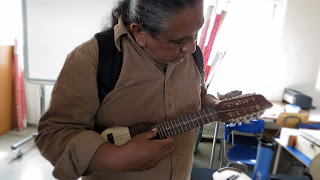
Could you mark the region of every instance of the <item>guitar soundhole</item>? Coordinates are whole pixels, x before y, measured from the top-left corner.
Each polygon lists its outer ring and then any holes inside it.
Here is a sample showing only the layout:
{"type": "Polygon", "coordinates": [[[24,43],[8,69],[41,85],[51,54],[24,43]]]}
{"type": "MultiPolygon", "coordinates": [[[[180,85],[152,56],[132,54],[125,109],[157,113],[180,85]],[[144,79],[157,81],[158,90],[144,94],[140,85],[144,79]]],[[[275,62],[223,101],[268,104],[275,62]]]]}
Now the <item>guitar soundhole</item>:
{"type": "Polygon", "coordinates": [[[110,143],[114,144],[114,139],[112,133],[108,134],[107,135],[107,139],[110,143]]]}

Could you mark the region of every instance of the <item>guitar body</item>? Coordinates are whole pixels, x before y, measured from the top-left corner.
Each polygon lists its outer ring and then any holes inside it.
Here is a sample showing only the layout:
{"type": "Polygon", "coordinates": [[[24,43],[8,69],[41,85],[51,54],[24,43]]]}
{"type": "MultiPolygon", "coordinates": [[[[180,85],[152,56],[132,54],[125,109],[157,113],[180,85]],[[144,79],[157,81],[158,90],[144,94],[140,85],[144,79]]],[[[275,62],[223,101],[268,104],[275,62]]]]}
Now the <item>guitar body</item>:
{"type": "Polygon", "coordinates": [[[124,144],[131,139],[131,137],[130,132],[128,127],[112,127],[114,128],[109,128],[105,130],[101,133],[101,137],[102,136],[109,142],[118,145],[122,145],[124,144]]]}

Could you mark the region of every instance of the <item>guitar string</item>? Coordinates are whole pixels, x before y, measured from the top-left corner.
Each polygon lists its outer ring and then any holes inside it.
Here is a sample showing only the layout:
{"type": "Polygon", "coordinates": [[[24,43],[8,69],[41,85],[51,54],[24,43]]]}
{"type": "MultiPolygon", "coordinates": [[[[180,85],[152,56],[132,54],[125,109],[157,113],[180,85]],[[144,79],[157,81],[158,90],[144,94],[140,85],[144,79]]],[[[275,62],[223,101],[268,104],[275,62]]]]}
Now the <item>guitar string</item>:
{"type": "MultiPolygon", "coordinates": [[[[213,116],[211,117],[214,119],[216,118],[212,115],[215,115],[222,112],[228,112],[232,110],[217,111],[213,112],[211,112],[211,109],[213,108],[206,108],[208,109],[204,109],[203,112],[205,112],[205,110],[209,110],[210,114],[203,116],[200,115],[200,117],[193,119],[190,115],[190,114],[183,116],[181,117],[185,117],[189,115],[192,118],[189,120],[186,118],[187,121],[184,121],[184,125],[185,124],[189,123],[188,124],[190,127],[190,129],[194,129],[190,126],[190,121],[193,121],[193,124],[195,120],[202,119],[205,117],[209,120],[208,124],[210,121],[208,118],[208,116],[213,116]]],[[[251,106],[246,108],[245,109],[251,109],[251,112],[255,112],[253,108],[256,106],[251,106]]],[[[241,110],[244,111],[244,109],[244,108],[240,109],[234,109],[231,111],[236,111],[239,115],[239,112],[237,112],[241,110]]],[[[170,127],[170,126],[165,128],[167,130],[175,127],[177,126],[170,127]]],[[[168,120],[171,121],[176,119],[171,119],[173,120],[168,120]]],[[[257,108],[257,110],[259,109],[261,108],[257,108]]],[[[194,125],[196,128],[197,126],[194,125]]],[[[188,130],[187,127],[186,130],[188,130]]],[[[190,113],[193,114],[195,113],[190,113]]],[[[219,115],[218,117],[220,118],[219,115]]],[[[200,112],[199,110],[198,112],[200,112]]],[[[165,122],[167,122],[166,120],[165,122]]],[[[160,124],[162,124],[161,122],[160,124]]]]}
{"type": "MultiPolygon", "coordinates": [[[[199,119],[203,120],[203,118],[207,118],[209,122],[208,123],[211,121],[208,118],[208,116],[210,116],[214,119],[217,118],[212,115],[217,115],[218,113],[231,111],[231,110],[217,111],[211,112],[211,109],[213,108],[207,108],[202,111],[198,111],[198,112],[200,116],[195,118],[192,118],[190,114],[181,117],[181,118],[186,117],[186,121],[183,120],[183,124],[182,122],[180,125],[189,123],[188,124],[190,128],[189,130],[192,129],[193,129],[190,124],[190,122],[191,120],[195,127],[199,127],[194,124],[194,120],[195,121],[199,119]],[[205,110],[208,110],[210,113],[207,115],[206,116],[205,110]],[[200,112],[204,112],[205,114],[203,117],[200,113],[200,112]],[[189,121],[186,116],[187,116],[189,115],[191,119],[189,121]]],[[[174,135],[171,129],[171,128],[178,127],[178,125],[173,125],[172,122],[170,123],[174,126],[168,126],[165,128],[160,128],[159,133],[162,133],[164,130],[164,133],[166,137],[172,135],[170,136],[174,135]],[[165,131],[166,129],[168,132],[167,134],[165,131]],[[169,131],[170,129],[172,133],[170,135],[170,131],[169,131]]],[[[125,138],[124,136],[128,135],[131,133],[126,133],[119,136],[113,138],[114,140],[116,139],[120,139],[125,138]]],[[[254,112],[252,107],[255,107],[253,106],[245,108],[247,109],[251,109],[252,112],[254,112]]],[[[235,112],[242,110],[243,112],[243,109],[233,109],[232,111],[237,111],[235,112]]],[[[169,125],[168,123],[170,122],[166,121],[165,122],[161,123],[158,124],[164,126],[164,124],[163,123],[167,123],[169,125]]],[[[186,130],[185,128],[186,132],[188,130],[186,126],[185,124],[186,130]]],[[[169,121],[173,121],[176,119],[171,119],[173,120],[169,120],[169,121]]],[[[197,112],[193,113],[190,113],[193,114],[196,116],[195,113],[197,112]]],[[[198,121],[197,121],[199,125],[200,125],[198,121]]],[[[218,118],[220,118],[219,115],[218,118]]],[[[177,119],[179,119],[178,117],[177,119]]]]}
{"type": "MultiPolygon", "coordinates": [[[[125,133],[120,135],[112,138],[115,140],[119,140],[127,138],[128,135],[130,135],[130,133],[125,133]]],[[[196,120],[200,118],[202,118],[204,117],[200,115],[200,117],[199,118],[195,118],[195,119],[190,116],[190,113],[189,115],[191,119],[189,120],[186,118],[187,121],[184,121],[184,124],[188,123],[191,130],[192,128],[189,122],[192,121],[196,120]]],[[[166,134],[169,134],[165,137],[174,135],[172,131],[171,135],[169,130],[174,127],[178,127],[177,125],[173,125],[172,121],[174,120],[169,120],[171,122],[172,126],[168,128],[165,129],[168,130],[168,133],[163,132],[166,134]]],[[[164,129],[160,130],[159,129],[159,133],[162,133],[164,129]]],[[[217,113],[212,113],[208,115],[211,115],[213,118],[212,114],[216,114],[217,113]]],[[[169,124],[169,122],[167,121],[163,122],[169,124]]],[[[159,125],[163,125],[163,123],[160,123],[159,124],[159,125]]],[[[197,126],[193,123],[195,127],[199,127],[197,126]]],[[[184,130],[188,130],[185,124],[186,129],[184,130]]],[[[205,117],[209,118],[206,116],[205,116],[205,117]]],[[[177,134],[176,131],[175,134],[177,134]]],[[[198,124],[200,125],[199,122],[198,124]]],[[[178,117],[177,119],[179,119],[178,117]]],[[[164,136],[163,137],[164,139],[164,136]]]]}

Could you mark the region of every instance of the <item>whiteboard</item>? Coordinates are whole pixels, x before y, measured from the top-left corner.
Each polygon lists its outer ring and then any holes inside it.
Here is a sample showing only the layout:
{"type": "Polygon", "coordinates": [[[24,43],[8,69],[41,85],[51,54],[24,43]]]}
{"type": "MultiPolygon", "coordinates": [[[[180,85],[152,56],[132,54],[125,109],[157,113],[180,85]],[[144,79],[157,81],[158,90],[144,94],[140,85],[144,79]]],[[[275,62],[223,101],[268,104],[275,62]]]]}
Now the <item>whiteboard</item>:
{"type": "Polygon", "coordinates": [[[30,83],[43,84],[53,84],[56,80],[62,68],[67,56],[74,48],[93,37],[95,33],[100,32],[106,23],[110,24],[111,11],[118,0],[22,0],[23,27],[24,43],[24,76],[26,81],[30,83]]]}

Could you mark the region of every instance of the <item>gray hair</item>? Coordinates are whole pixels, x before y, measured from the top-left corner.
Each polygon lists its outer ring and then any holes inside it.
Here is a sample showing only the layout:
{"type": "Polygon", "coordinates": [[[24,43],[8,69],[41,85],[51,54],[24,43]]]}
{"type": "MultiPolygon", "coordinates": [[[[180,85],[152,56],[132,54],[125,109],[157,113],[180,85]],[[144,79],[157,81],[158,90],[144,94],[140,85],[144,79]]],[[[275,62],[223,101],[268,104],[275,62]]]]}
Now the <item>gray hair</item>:
{"type": "Polygon", "coordinates": [[[112,26],[116,25],[119,17],[122,16],[125,25],[127,26],[134,22],[137,23],[152,36],[156,36],[159,33],[167,31],[168,29],[167,25],[170,21],[173,16],[178,14],[187,8],[192,6],[199,0],[123,0],[118,3],[118,5],[112,12],[112,26]]]}

